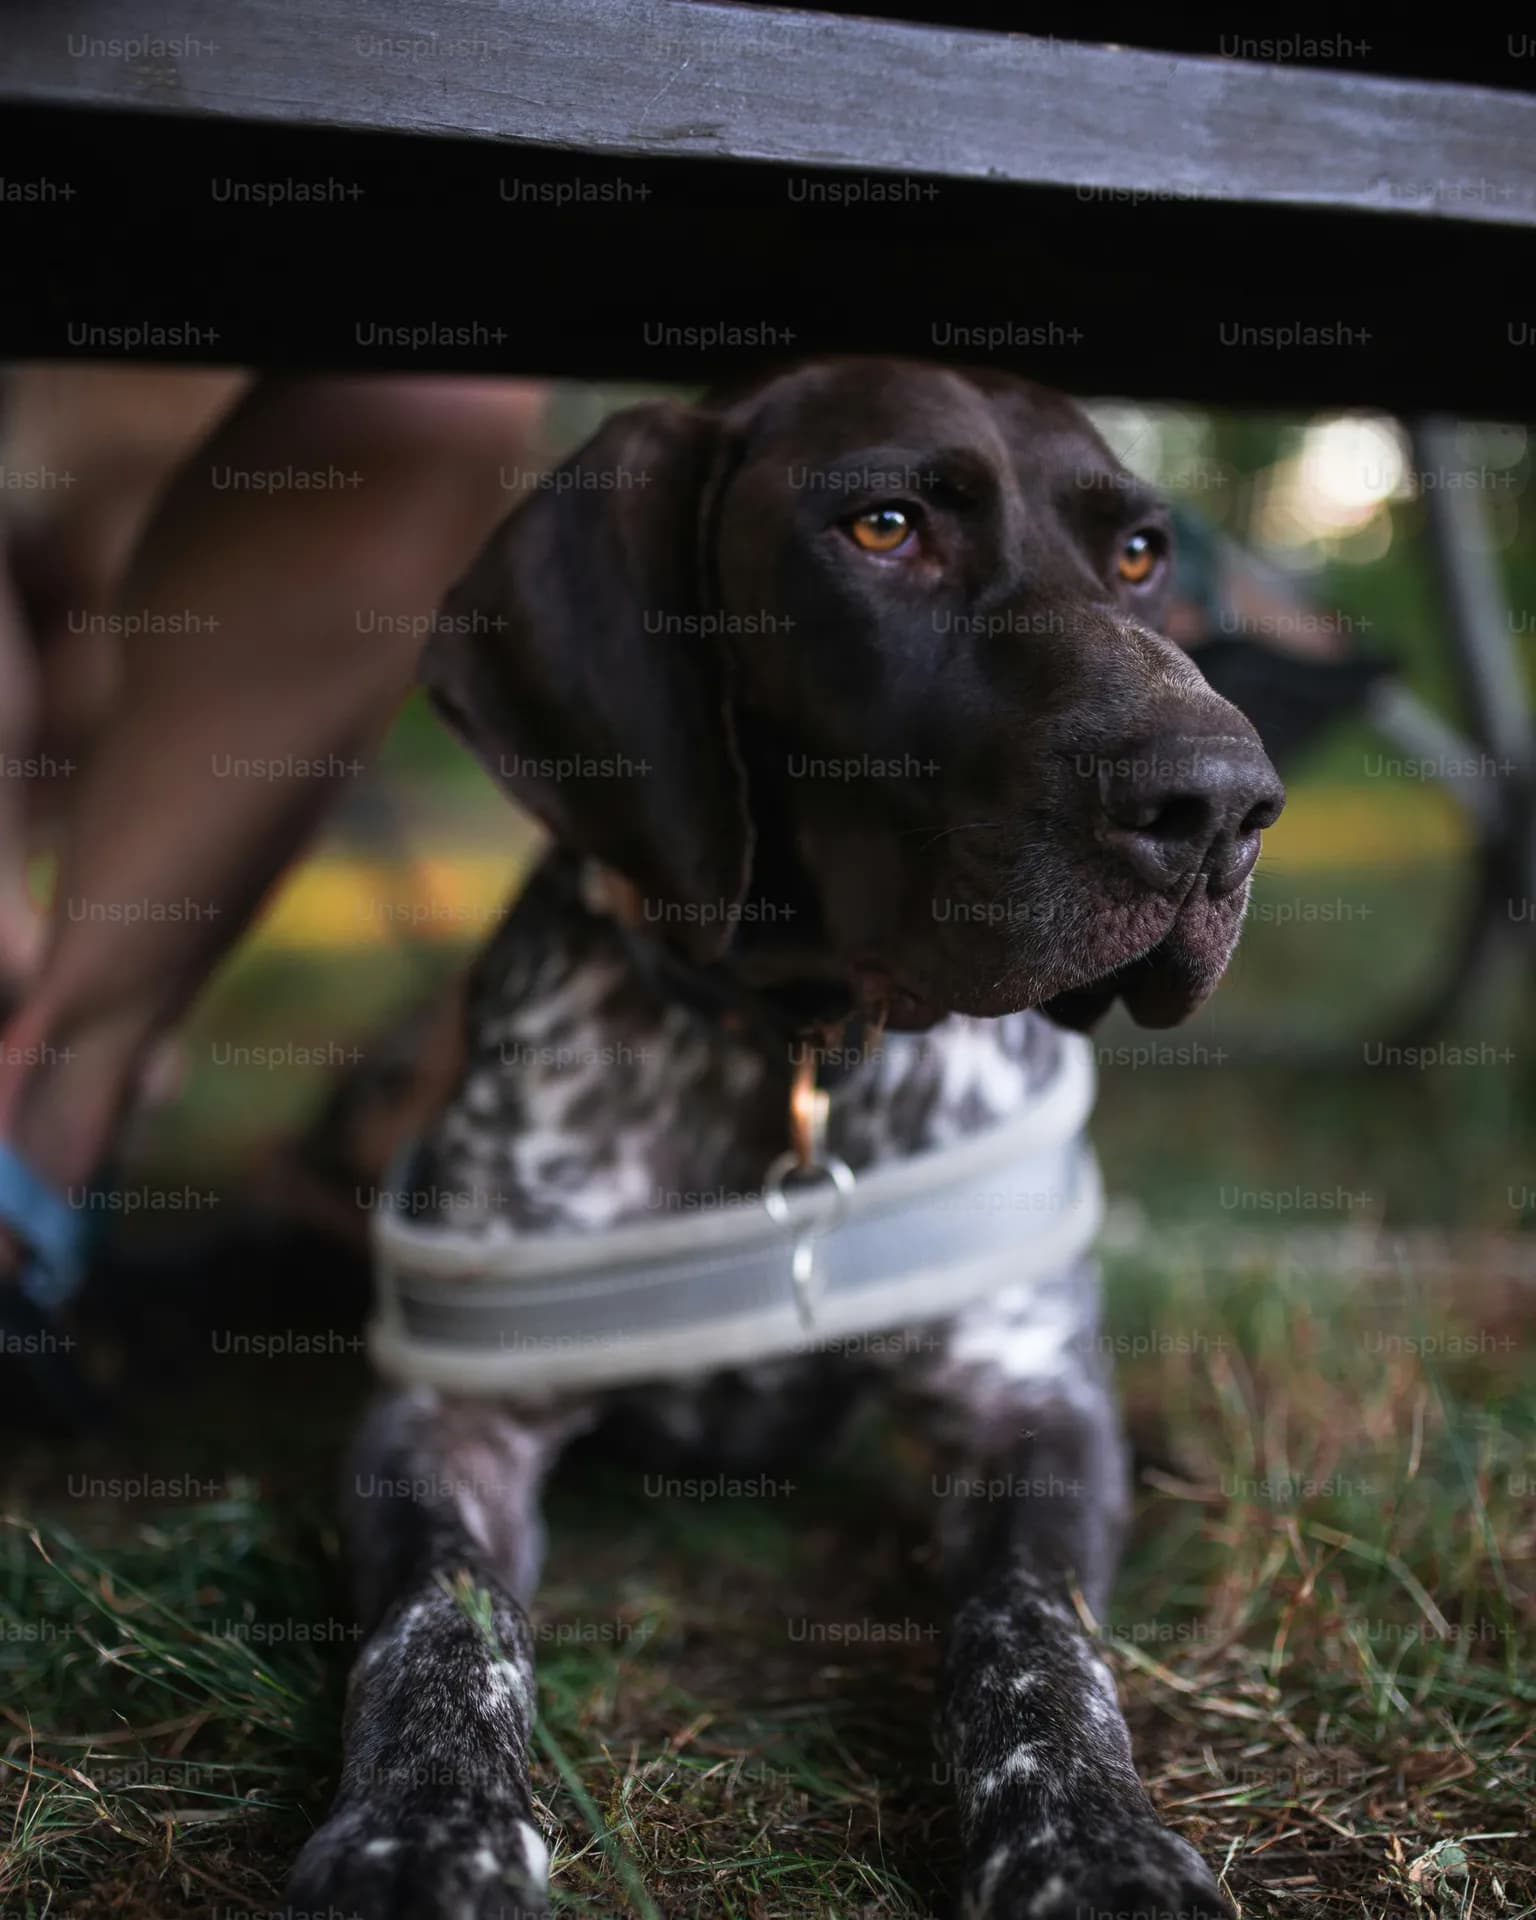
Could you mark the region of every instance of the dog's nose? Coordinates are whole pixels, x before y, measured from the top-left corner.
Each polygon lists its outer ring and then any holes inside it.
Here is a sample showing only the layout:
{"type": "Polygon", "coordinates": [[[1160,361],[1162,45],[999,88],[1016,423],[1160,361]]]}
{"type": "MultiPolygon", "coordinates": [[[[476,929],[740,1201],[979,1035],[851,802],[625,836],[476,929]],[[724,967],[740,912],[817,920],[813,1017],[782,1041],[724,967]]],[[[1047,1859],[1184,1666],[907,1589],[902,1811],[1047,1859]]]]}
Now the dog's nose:
{"type": "Polygon", "coordinates": [[[1163,892],[1186,883],[1199,871],[1205,871],[1210,895],[1226,894],[1242,884],[1258,859],[1261,831],[1275,822],[1284,804],[1284,788],[1256,737],[1160,735],[1141,741],[1098,763],[1102,841],[1144,881],[1163,892]]]}

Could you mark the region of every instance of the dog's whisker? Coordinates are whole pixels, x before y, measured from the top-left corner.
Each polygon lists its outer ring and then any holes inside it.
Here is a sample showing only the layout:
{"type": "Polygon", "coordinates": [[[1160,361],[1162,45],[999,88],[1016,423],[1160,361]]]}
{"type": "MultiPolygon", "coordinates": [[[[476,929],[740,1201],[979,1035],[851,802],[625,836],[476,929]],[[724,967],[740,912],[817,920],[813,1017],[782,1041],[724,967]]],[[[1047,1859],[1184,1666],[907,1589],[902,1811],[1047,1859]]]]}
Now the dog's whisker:
{"type": "MultiPolygon", "coordinates": [[[[1006,823],[994,820],[984,820],[956,824],[933,832],[917,851],[923,852],[940,840],[957,833],[978,830],[997,830],[1002,828],[1006,823]]],[[[901,837],[909,837],[928,830],[921,828],[907,830],[901,837]]]]}

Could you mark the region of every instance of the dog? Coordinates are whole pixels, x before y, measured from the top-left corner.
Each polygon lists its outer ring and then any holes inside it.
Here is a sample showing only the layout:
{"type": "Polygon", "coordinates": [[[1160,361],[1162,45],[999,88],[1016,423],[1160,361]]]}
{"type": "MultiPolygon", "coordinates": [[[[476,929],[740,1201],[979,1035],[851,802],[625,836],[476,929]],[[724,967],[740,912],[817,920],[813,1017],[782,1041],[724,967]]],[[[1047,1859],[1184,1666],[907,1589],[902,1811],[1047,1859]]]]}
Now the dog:
{"type": "MultiPolygon", "coordinates": [[[[826,1144],[857,1173],[991,1127],[1030,1100],[1057,1068],[1065,1028],[1086,1028],[1120,998],[1143,1025],[1179,1022],[1215,988],[1236,942],[1253,865],[1284,794],[1253,728],[1158,630],[1171,584],[1169,517],[1066,397],[1011,375],[886,360],[802,363],[692,406],[655,401],[619,413],[503,525],[447,601],[422,666],[432,698],[496,776],[551,829],[554,850],[474,967],[458,1088],[409,1168],[414,1192],[482,1196],[469,1226],[493,1234],[590,1232],[650,1217],[657,1193],[751,1192],[786,1145],[795,1036],[886,1027],[833,1088],[826,1144]],[[591,862],[629,889],[629,921],[591,904],[591,862]]],[[[405,1388],[367,1416],[348,1469],[345,1525],[365,1639],[350,1682],[339,1790],[293,1871],[291,1908],[389,1920],[532,1920],[547,1913],[547,1853],[533,1817],[528,1762],[535,1698],[529,1607],[540,1556],[539,1486],[566,1442],[608,1420],[717,1471],[826,1450],[870,1392],[884,1393],[972,1478],[1014,1478],[1038,1497],[944,1503],[938,1522],[949,1608],[936,1726],[958,1797],[964,1916],[1227,1915],[1227,1902],[1196,1851],[1161,1823],[1136,1775],[1114,1685],[1068,1596],[1103,1611],[1127,1508],[1126,1462],[1100,1348],[1096,1268],[1089,1261],[968,1306],[880,1354],[811,1352],[698,1378],[477,1400],[405,1388]]]]}

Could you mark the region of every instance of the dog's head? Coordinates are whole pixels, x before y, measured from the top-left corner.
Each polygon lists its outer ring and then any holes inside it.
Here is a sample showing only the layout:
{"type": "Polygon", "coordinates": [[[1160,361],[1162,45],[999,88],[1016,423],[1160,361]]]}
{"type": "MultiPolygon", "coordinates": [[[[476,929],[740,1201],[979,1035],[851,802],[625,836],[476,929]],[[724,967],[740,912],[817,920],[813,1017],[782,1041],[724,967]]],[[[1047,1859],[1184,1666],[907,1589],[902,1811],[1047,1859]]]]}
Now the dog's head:
{"type": "Polygon", "coordinates": [[[1123,469],[1070,400],[1010,376],[878,360],[808,364],[699,408],[652,402],[617,415],[503,524],[447,603],[423,664],[435,700],[503,784],[568,844],[632,880],[657,931],[807,1016],[834,1017],[856,999],[885,1001],[895,1026],[921,1026],[949,1011],[990,1016],[1032,1005],[1085,1025],[1120,995],[1143,1024],[1173,1024],[1212,991],[1234,947],[1262,829],[1279,814],[1283,792],[1251,726],[1158,631],[1169,587],[1169,521],[1157,497],[1123,469]]]}

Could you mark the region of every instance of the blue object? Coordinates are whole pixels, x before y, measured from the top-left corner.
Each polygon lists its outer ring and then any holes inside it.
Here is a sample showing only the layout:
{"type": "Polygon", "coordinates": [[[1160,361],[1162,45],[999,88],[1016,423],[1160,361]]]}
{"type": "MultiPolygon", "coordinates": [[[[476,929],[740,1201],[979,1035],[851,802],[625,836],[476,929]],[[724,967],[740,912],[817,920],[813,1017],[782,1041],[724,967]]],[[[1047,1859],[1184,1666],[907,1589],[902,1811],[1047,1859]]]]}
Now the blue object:
{"type": "Polygon", "coordinates": [[[89,1217],[43,1181],[9,1144],[0,1141],[0,1220],[23,1245],[24,1254],[19,1290],[39,1308],[50,1312],[66,1303],[78,1289],[83,1277],[89,1230],[89,1217]]]}

